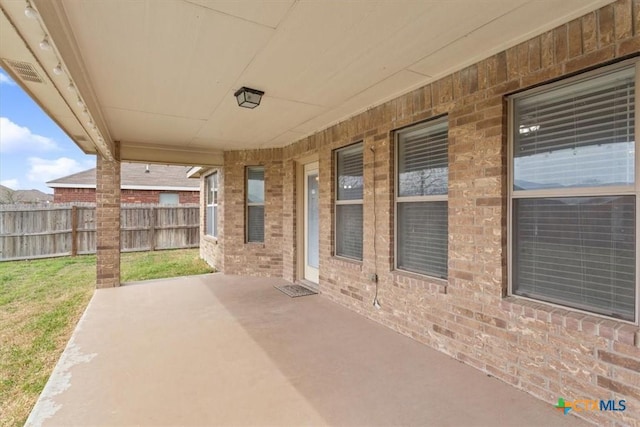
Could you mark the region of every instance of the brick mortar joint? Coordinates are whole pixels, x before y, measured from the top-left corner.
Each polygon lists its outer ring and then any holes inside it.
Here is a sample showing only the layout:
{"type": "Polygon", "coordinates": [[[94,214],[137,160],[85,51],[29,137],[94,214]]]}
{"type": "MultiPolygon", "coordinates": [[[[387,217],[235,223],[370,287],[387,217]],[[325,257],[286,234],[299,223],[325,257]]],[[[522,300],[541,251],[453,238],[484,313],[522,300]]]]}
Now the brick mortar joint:
{"type": "Polygon", "coordinates": [[[600,337],[602,332],[601,327],[611,327],[614,332],[611,341],[620,342],[624,342],[620,339],[620,335],[625,329],[627,333],[633,334],[633,345],[640,349],[640,327],[636,325],[620,320],[608,318],[603,318],[567,308],[563,308],[548,306],[538,302],[526,300],[513,295],[504,297],[500,306],[504,311],[512,313],[519,317],[527,318],[537,320],[545,320],[540,317],[549,316],[547,317],[560,316],[563,322],[559,326],[568,331],[577,332],[592,336],[600,337]],[[586,331],[582,323],[594,324],[593,333],[586,331]],[[518,307],[520,309],[514,312],[514,307],[518,307]],[[573,319],[573,322],[566,320],[573,319]],[[530,311],[526,310],[528,307],[530,311]]]}
{"type": "Polygon", "coordinates": [[[450,284],[448,279],[442,279],[434,277],[425,276],[415,273],[395,269],[391,271],[393,282],[400,285],[405,284],[412,284],[406,282],[408,281],[417,283],[417,285],[433,294],[447,294],[450,284]]]}

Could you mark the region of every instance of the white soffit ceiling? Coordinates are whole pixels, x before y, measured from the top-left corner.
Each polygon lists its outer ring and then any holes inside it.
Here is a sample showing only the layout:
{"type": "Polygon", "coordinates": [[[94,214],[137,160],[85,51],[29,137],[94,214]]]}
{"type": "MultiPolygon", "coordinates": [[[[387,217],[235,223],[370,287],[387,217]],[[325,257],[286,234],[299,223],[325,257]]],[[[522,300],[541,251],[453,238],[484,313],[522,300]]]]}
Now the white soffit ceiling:
{"type": "MultiPolygon", "coordinates": [[[[28,47],[29,41],[35,41],[36,45],[42,39],[23,40],[15,30],[11,22],[7,20],[6,14],[0,14],[0,57],[2,66],[16,81],[20,81],[27,92],[32,98],[38,101],[40,105],[47,114],[67,131],[83,151],[90,152],[95,151],[87,134],[76,117],[68,107],[67,103],[76,100],[69,94],[66,99],[62,96],[59,90],[50,79],[47,73],[40,65],[28,47]],[[26,70],[31,75],[29,80],[21,79],[19,70],[26,70]]],[[[35,24],[34,29],[39,28],[35,24]]]]}
{"type": "Polygon", "coordinates": [[[288,11],[295,0],[185,0],[191,3],[196,4],[227,15],[266,26],[275,29],[288,11]]]}
{"type": "MultiPolygon", "coordinates": [[[[613,1],[609,0],[398,0],[394,1],[244,0],[49,0],[58,3],[67,21],[60,23],[72,37],[112,139],[128,144],[172,147],[188,150],[216,149],[221,150],[283,146],[391,98],[411,90],[613,1]],[[238,108],[232,93],[243,85],[266,91],[263,104],[254,110],[238,108]]],[[[24,22],[24,1],[0,0],[3,10],[17,22],[24,22]]],[[[42,35],[26,25],[17,26],[33,50],[42,35]]],[[[43,70],[52,67],[52,61],[39,54],[43,70]]]]}

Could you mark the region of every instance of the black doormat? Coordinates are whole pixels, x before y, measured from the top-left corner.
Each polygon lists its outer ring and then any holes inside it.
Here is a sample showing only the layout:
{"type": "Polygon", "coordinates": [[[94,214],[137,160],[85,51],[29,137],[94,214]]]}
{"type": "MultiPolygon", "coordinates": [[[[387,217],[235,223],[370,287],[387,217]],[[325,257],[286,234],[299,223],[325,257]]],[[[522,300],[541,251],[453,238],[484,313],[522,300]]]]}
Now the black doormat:
{"type": "Polygon", "coordinates": [[[276,285],[275,288],[289,296],[293,298],[298,297],[318,294],[314,291],[300,285],[276,285]]]}

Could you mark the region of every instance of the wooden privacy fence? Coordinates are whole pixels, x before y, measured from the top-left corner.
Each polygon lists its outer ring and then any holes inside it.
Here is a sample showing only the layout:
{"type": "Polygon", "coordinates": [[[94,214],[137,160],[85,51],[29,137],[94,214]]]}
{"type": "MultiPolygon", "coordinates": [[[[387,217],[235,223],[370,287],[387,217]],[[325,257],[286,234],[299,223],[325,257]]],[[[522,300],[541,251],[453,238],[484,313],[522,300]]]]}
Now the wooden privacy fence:
{"type": "MultiPolygon", "coordinates": [[[[0,206],[0,261],[28,259],[96,253],[96,235],[95,204],[53,205],[43,206],[0,206]]],[[[199,205],[150,205],[130,204],[121,206],[121,251],[126,252],[199,247],[199,205]]]]}

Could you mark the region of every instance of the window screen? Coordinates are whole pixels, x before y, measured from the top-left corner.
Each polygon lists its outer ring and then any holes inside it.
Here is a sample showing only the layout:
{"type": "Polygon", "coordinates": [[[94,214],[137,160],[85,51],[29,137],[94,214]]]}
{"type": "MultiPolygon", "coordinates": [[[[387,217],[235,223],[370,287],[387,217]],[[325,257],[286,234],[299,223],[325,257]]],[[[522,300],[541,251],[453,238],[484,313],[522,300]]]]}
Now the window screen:
{"type": "Polygon", "coordinates": [[[448,270],[448,123],[445,117],[400,131],[397,135],[397,186],[396,209],[397,213],[396,224],[396,267],[400,269],[446,279],[448,270]]]}
{"type": "Polygon", "coordinates": [[[635,67],[626,67],[570,83],[514,97],[512,217],[512,293],[629,320],[634,320],[637,287],[636,270],[636,233],[635,142],[635,67]]]}
{"type": "Polygon", "coordinates": [[[336,172],[337,178],[336,182],[335,255],[362,260],[363,254],[363,144],[359,143],[336,151],[336,172]]]}
{"type": "Polygon", "coordinates": [[[264,167],[249,167],[247,170],[247,219],[246,230],[248,242],[264,242],[264,167]]]}

